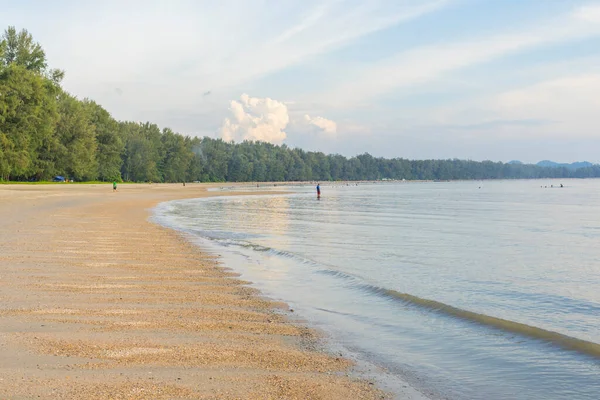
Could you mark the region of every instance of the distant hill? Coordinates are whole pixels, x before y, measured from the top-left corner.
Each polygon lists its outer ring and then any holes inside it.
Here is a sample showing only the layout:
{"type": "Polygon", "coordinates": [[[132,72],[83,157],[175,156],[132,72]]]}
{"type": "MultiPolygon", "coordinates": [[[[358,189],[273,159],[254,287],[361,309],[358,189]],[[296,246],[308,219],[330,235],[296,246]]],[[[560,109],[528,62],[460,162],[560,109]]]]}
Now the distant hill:
{"type": "Polygon", "coordinates": [[[590,167],[594,165],[593,164],[589,162],[585,161],[583,162],[565,163],[559,163],[548,160],[544,160],[539,162],[535,165],[541,166],[539,167],[559,168],[563,167],[572,170],[576,170],[582,168],[590,167]]]}
{"type": "Polygon", "coordinates": [[[523,165],[524,163],[518,160],[511,160],[513,161],[509,161],[508,164],[517,165],[523,165]]]}

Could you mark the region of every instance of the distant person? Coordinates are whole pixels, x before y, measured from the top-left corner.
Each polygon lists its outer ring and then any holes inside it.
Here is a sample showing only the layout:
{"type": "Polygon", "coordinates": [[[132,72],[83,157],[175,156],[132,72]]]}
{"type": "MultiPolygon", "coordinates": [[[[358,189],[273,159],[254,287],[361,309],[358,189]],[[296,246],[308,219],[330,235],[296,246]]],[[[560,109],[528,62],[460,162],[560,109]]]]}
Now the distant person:
{"type": "Polygon", "coordinates": [[[316,188],[317,194],[317,198],[320,198],[321,195],[320,184],[317,184],[316,188]]]}
{"type": "Polygon", "coordinates": [[[560,184],[560,187],[563,188],[564,188],[563,184],[560,184]]]}
{"type": "Polygon", "coordinates": [[[117,190],[117,182],[115,181],[113,181],[113,192],[116,192],[117,190]]]}

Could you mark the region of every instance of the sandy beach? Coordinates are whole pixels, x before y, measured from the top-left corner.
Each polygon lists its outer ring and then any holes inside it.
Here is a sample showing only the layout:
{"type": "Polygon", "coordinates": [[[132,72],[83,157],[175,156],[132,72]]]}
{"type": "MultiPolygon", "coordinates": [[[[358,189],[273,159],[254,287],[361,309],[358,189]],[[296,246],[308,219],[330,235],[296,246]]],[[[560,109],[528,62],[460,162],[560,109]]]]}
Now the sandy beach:
{"type": "Polygon", "coordinates": [[[350,360],[322,351],[315,332],[290,321],[286,305],[267,300],[220,263],[217,256],[204,253],[177,233],[147,221],[151,208],[162,201],[219,194],[206,191],[207,185],[121,185],[114,194],[111,185],[0,185],[0,378],[0,399],[277,399],[374,399],[388,397],[371,383],[348,376],[352,367],[350,360]]]}

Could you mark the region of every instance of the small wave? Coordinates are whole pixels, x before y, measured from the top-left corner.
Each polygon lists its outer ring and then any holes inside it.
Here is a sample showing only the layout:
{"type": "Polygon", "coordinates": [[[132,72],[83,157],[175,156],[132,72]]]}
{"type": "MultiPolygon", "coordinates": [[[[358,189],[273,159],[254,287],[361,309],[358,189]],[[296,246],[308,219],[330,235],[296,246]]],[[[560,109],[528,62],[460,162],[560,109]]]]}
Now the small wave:
{"type": "Polygon", "coordinates": [[[466,310],[433,300],[426,299],[406,293],[404,293],[371,285],[363,285],[364,288],[375,294],[404,302],[408,304],[428,309],[464,320],[474,322],[483,325],[537,339],[552,343],[566,349],[576,351],[583,354],[595,357],[600,358],[600,344],[595,343],[565,335],[557,332],[551,331],[521,323],[474,312],[466,310]]]}
{"type": "Polygon", "coordinates": [[[345,280],[355,280],[358,278],[357,277],[341,271],[330,269],[321,269],[316,272],[320,274],[332,276],[337,278],[341,278],[345,280]]]}
{"type": "Polygon", "coordinates": [[[294,260],[296,262],[304,265],[317,266],[323,266],[315,261],[305,257],[303,257],[295,253],[283,250],[279,250],[274,248],[231,237],[227,238],[221,238],[202,235],[204,238],[212,240],[220,245],[229,246],[234,246],[255,251],[261,253],[265,253],[272,256],[282,257],[294,260]]]}
{"type": "MultiPolygon", "coordinates": [[[[318,267],[317,273],[328,275],[348,281],[353,281],[352,286],[357,289],[362,289],[376,295],[385,297],[411,305],[431,310],[449,316],[505,331],[548,342],[566,349],[576,351],[582,354],[600,358],[600,344],[568,336],[560,333],[521,323],[461,309],[438,301],[422,298],[417,296],[388,289],[366,283],[363,278],[333,269],[328,269],[329,266],[301,256],[294,253],[252,243],[242,239],[248,239],[252,235],[244,234],[233,234],[229,232],[223,232],[193,229],[183,229],[189,233],[205,238],[224,246],[236,246],[256,251],[260,253],[289,258],[306,265],[318,267]]],[[[172,204],[163,203],[162,207],[156,211],[163,225],[170,225],[182,230],[172,219],[166,217],[172,209],[172,204]]]]}
{"type": "Polygon", "coordinates": [[[193,229],[189,229],[189,232],[208,239],[221,240],[241,241],[247,239],[258,237],[258,235],[238,232],[234,232],[218,230],[209,230],[193,229]]]}
{"type": "Polygon", "coordinates": [[[314,308],[317,310],[322,311],[327,313],[339,315],[346,316],[354,316],[353,314],[347,313],[342,312],[328,309],[317,307],[314,308]]]}

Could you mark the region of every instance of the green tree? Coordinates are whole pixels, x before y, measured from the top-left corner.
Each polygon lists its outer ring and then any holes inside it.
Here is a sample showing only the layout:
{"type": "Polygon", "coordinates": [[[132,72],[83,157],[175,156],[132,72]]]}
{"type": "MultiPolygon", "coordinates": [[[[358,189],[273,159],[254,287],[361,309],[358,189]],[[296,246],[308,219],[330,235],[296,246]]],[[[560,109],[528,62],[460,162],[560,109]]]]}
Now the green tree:
{"type": "Polygon", "coordinates": [[[85,179],[173,182],[190,180],[213,181],[232,181],[371,180],[383,178],[398,179],[490,179],[577,178],[600,177],[600,165],[578,169],[542,167],[535,165],[519,165],[488,161],[478,162],[467,160],[417,160],[376,158],[367,153],[349,158],[339,155],[329,155],[260,142],[227,143],[220,139],[186,137],[166,128],[161,131],[157,125],[149,123],[117,122],[99,105],[90,100],[81,102],[60,87],[64,72],[49,68],[44,50],[26,30],[18,31],[10,26],[0,38],[0,180],[47,179],[58,173],[80,180],[85,179]]]}
{"type": "Polygon", "coordinates": [[[48,69],[47,61],[45,53],[40,44],[34,41],[32,36],[28,31],[24,29],[18,32],[14,26],[9,26],[5,31],[0,42],[0,65],[8,66],[12,64],[21,66],[30,71],[43,75],[54,83],[58,85],[64,76],[64,71],[57,69],[48,69]]]}
{"type": "Polygon", "coordinates": [[[2,52],[1,52],[4,65],[16,64],[22,66],[28,70],[40,73],[46,71],[47,65],[45,53],[39,43],[34,42],[31,34],[25,30],[18,32],[14,26],[11,26],[6,29],[2,38],[4,43],[2,52]]]}
{"type": "Polygon", "coordinates": [[[162,164],[162,175],[165,182],[183,182],[187,180],[187,172],[194,156],[194,154],[188,146],[184,137],[175,133],[169,128],[164,129],[161,137],[162,145],[164,152],[164,158],[162,164]]]}
{"type": "Polygon", "coordinates": [[[161,132],[156,125],[148,123],[142,124],[128,122],[126,123],[121,123],[121,133],[126,141],[122,170],[122,175],[125,180],[137,182],[148,182],[146,181],[158,182],[162,182],[161,165],[163,159],[162,154],[161,132]]]}
{"type": "Polygon", "coordinates": [[[222,182],[226,181],[228,170],[229,159],[231,154],[231,144],[219,139],[204,138],[200,144],[198,150],[205,161],[205,177],[204,181],[217,182],[222,182]]]}
{"type": "Polygon", "coordinates": [[[90,122],[95,128],[96,146],[96,154],[98,178],[103,181],[121,181],[121,169],[123,162],[122,156],[124,152],[125,146],[124,140],[119,133],[119,125],[104,108],[90,100],[84,100],[84,102],[90,122]]]}
{"type": "Polygon", "coordinates": [[[59,148],[54,152],[55,160],[56,170],[70,178],[78,181],[83,180],[96,180],[98,173],[98,164],[96,158],[97,141],[96,140],[95,130],[96,126],[92,124],[88,108],[82,103],[69,94],[63,92],[59,95],[58,100],[59,119],[57,124],[56,131],[59,142],[59,148]]]}
{"type": "Polygon", "coordinates": [[[54,126],[58,118],[55,99],[56,87],[45,78],[28,70],[23,66],[12,64],[2,68],[0,72],[0,108],[2,112],[0,119],[0,136],[2,159],[0,163],[2,169],[0,173],[4,179],[17,178],[24,178],[35,176],[39,178],[48,176],[53,173],[51,161],[46,158],[47,153],[56,149],[56,141],[54,137],[54,126]]]}

